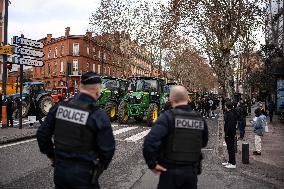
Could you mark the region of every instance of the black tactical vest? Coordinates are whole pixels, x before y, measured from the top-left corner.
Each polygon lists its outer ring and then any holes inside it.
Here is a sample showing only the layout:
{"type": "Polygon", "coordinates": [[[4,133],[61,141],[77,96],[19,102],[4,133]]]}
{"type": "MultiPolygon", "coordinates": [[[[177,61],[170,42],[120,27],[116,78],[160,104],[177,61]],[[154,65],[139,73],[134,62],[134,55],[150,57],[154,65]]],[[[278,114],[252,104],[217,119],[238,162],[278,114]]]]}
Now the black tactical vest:
{"type": "Polygon", "coordinates": [[[56,114],[55,132],[54,141],[55,145],[55,149],[66,152],[77,153],[89,154],[94,152],[95,136],[93,131],[86,127],[88,118],[94,111],[99,108],[92,104],[82,104],[75,100],[70,101],[61,103],[58,107],[56,114]]]}
{"type": "Polygon", "coordinates": [[[200,160],[201,151],[203,139],[202,141],[202,132],[204,129],[204,122],[201,116],[197,112],[193,111],[190,112],[179,109],[174,109],[170,111],[174,114],[175,125],[174,129],[170,131],[169,135],[163,145],[162,152],[162,157],[179,163],[187,163],[196,162],[200,160]]]}

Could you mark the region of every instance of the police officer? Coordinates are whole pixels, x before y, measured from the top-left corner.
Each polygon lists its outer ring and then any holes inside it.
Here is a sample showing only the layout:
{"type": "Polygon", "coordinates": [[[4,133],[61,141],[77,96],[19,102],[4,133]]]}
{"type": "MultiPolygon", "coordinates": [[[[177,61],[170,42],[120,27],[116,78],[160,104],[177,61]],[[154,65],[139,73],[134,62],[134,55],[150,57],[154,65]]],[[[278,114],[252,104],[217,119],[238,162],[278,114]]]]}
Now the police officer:
{"type": "Polygon", "coordinates": [[[39,128],[37,132],[37,138],[40,150],[43,153],[51,160],[55,168],[54,173],[54,179],[55,187],[59,189],[84,188],[100,188],[98,181],[99,175],[107,168],[113,157],[115,149],[115,142],[110,121],[106,113],[95,105],[95,102],[99,97],[101,93],[101,79],[95,72],[86,72],[81,78],[80,94],[77,99],[73,99],[67,102],[59,103],[52,107],[43,123],[39,128]],[[51,141],[54,134],[54,143],[51,141]]]}
{"type": "Polygon", "coordinates": [[[200,114],[192,110],[191,106],[188,103],[188,97],[187,90],[182,86],[174,86],[170,92],[170,99],[173,109],[169,110],[162,114],[154,124],[149,133],[145,138],[143,148],[143,155],[149,168],[156,174],[160,176],[158,187],[158,189],[172,189],[183,188],[192,189],[197,188],[197,176],[201,171],[201,158],[202,160],[201,148],[206,146],[208,141],[208,129],[205,121],[200,114]]]}

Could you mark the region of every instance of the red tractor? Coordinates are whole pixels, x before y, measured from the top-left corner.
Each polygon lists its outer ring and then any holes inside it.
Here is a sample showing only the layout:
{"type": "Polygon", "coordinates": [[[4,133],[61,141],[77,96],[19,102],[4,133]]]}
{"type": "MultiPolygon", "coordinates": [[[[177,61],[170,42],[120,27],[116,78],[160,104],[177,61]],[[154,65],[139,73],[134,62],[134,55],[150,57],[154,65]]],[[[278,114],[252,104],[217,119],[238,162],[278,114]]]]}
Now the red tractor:
{"type": "Polygon", "coordinates": [[[63,87],[57,87],[52,90],[52,94],[51,95],[54,101],[54,103],[56,103],[60,101],[65,99],[67,96],[67,87],[61,86],[63,87]]]}

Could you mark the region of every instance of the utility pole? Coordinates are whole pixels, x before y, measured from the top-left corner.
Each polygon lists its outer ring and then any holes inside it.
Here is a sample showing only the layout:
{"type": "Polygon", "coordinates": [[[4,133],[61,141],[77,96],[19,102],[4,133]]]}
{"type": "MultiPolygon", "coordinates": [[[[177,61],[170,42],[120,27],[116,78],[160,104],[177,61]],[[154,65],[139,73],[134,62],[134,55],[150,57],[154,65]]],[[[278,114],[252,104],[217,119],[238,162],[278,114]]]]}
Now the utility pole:
{"type": "MultiPolygon", "coordinates": [[[[7,125],[7,120],[6,103],[6,91],[7,73],[7,56],[5,53],[3,56],[3,65],[2,82],[2,128],[6,127],[7,125]]],[[[8,43],[8,8],[9,0],[3,0],[5,5],[4,4],[5,8],[4,23],[4,45],[7,45],[8,43]]]]}

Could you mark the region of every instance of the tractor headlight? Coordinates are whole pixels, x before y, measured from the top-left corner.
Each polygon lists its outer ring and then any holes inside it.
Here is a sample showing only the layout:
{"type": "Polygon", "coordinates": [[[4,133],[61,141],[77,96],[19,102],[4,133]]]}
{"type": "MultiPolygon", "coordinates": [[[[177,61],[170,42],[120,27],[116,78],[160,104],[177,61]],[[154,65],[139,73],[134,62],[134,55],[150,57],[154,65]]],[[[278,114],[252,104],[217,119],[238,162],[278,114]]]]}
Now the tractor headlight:
{"type": "Polygon", "coordinates": [[[141,96],[137,96],[136,99],[140,100],[141,98],[141,96]]]}

